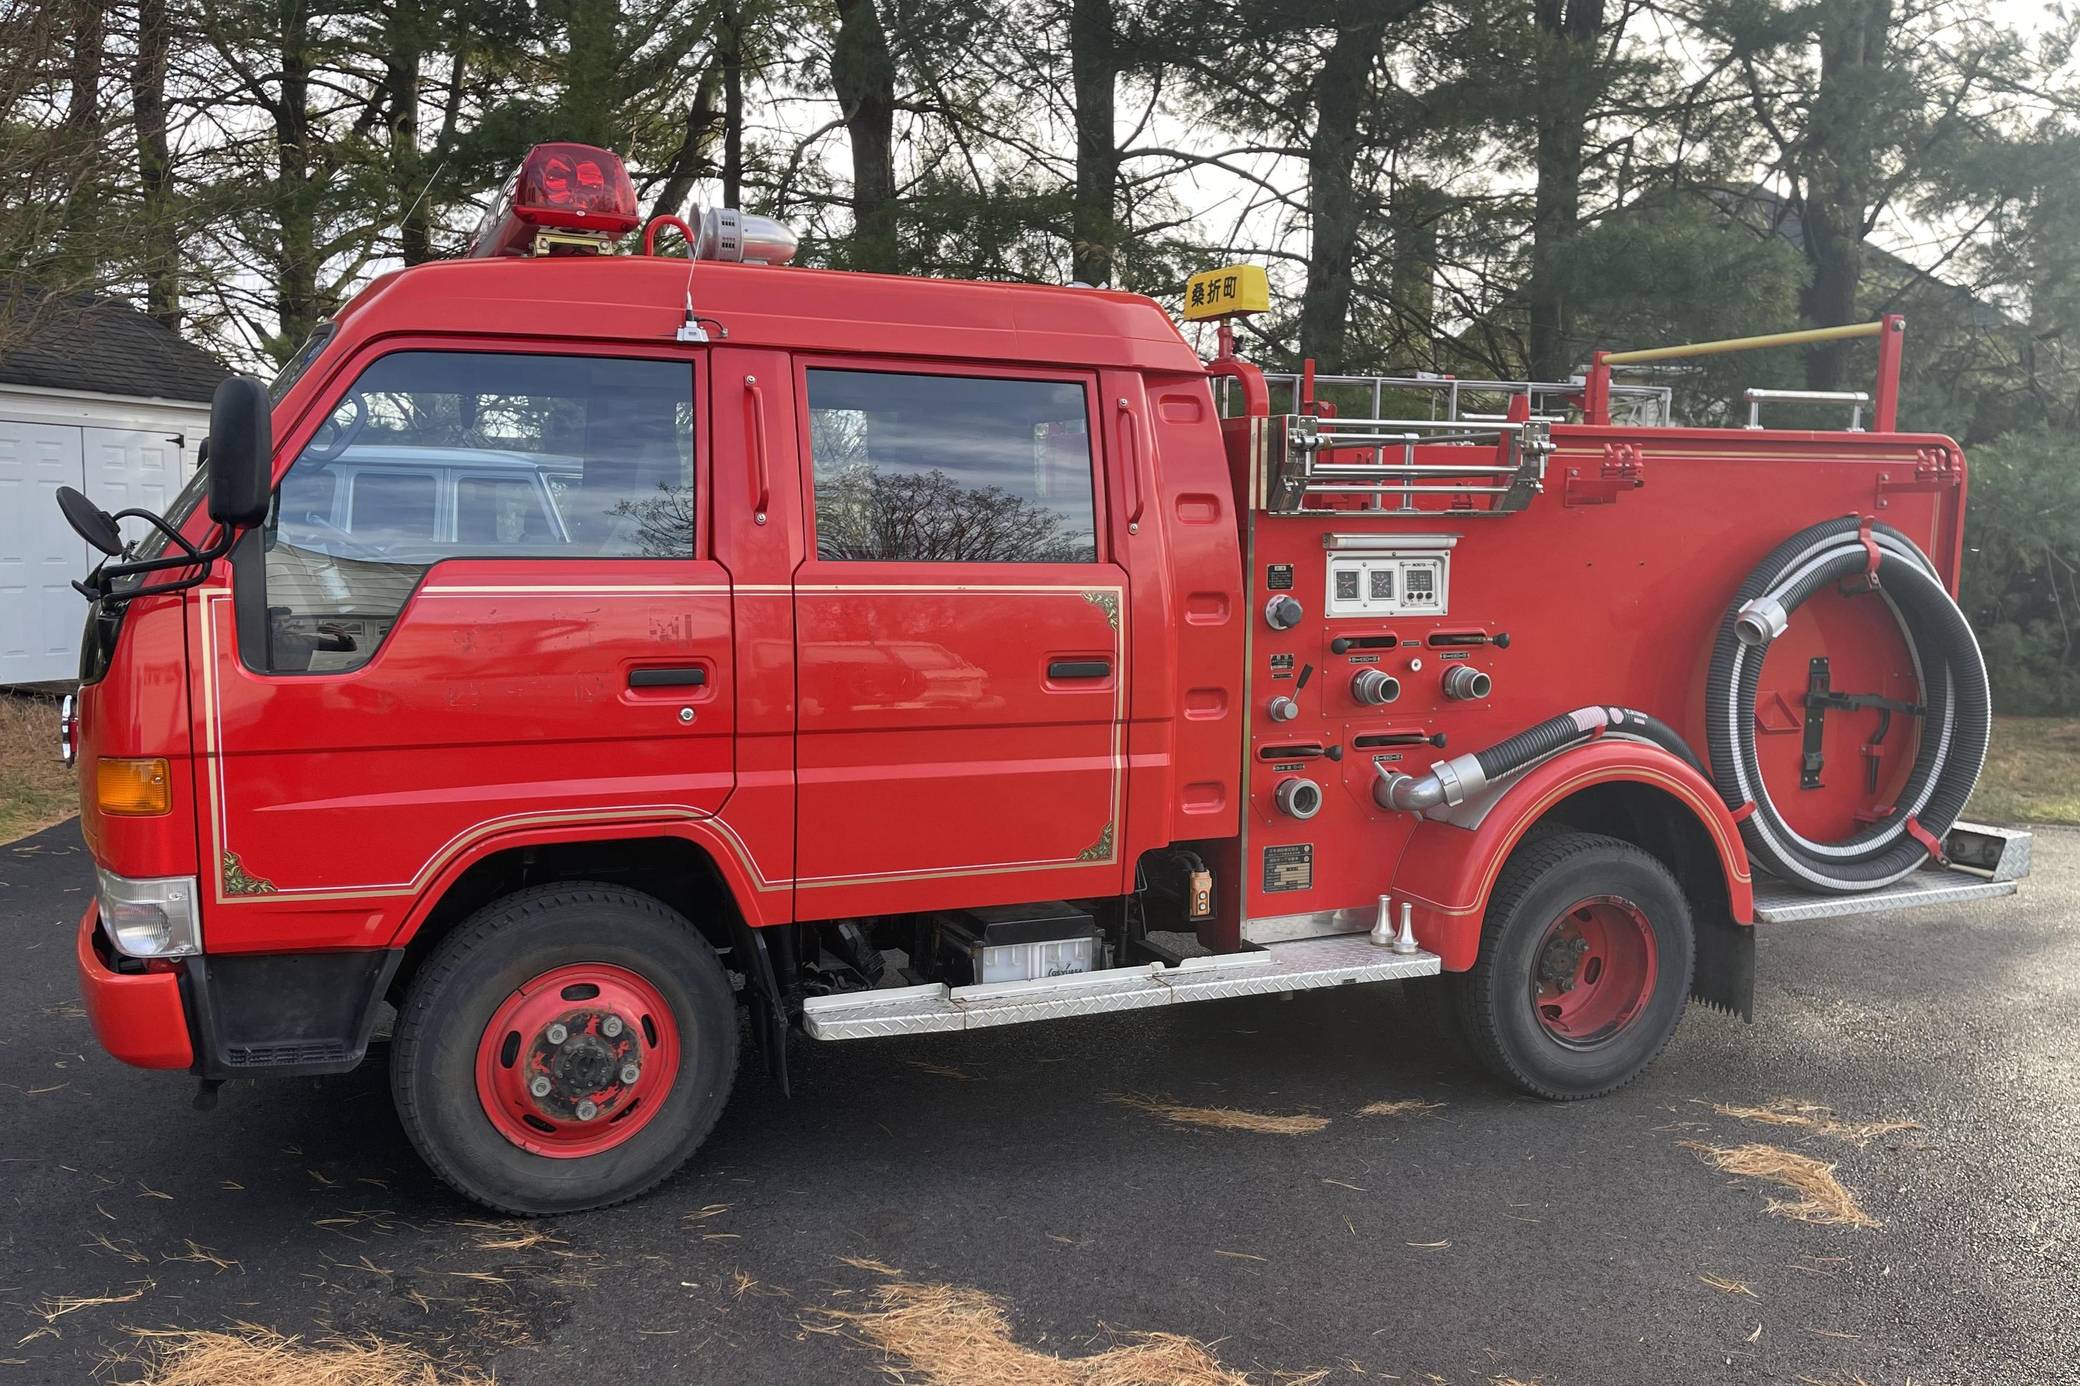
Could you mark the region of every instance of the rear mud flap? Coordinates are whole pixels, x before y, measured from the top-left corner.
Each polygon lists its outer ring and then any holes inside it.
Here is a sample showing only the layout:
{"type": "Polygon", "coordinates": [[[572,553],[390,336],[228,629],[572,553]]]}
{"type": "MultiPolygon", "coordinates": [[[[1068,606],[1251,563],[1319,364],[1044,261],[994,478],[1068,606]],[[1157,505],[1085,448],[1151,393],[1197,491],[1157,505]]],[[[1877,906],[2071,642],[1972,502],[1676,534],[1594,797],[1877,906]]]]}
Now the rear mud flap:
{"type": "Polygon", "coordinates": [[[768,1074],[777,1081],[783,1096],[791,1096],[788,1066],[789,1019],[764,936],[758,931],[739,923],[733,926],[734,952],[739,956],[746,986],[752,1042],[762,1057],[768,1074]]]}
{"type": "Polygon", "coordinates": [[[1695,937],[1696,954],[1690,999],[1752,1023],[1754,982],[1754,927],[1734,923],[1730,918],[1700,918],[1695,937]]]}

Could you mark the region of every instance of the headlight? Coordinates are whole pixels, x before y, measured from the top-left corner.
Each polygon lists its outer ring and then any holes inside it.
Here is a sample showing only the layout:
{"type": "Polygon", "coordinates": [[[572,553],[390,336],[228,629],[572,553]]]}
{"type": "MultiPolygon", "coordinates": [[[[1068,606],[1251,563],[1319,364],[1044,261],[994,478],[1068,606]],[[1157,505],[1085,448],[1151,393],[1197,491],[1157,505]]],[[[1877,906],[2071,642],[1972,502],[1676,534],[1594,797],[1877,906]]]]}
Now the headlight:
{"type": "Polygon", "coordinates": [[[196,877],[131,879],[103,870],[99,870],[99,916],[116,950],[135,958],[164,958],[190,956],[201,952],[199,925],[195,911],[196,877]]]}

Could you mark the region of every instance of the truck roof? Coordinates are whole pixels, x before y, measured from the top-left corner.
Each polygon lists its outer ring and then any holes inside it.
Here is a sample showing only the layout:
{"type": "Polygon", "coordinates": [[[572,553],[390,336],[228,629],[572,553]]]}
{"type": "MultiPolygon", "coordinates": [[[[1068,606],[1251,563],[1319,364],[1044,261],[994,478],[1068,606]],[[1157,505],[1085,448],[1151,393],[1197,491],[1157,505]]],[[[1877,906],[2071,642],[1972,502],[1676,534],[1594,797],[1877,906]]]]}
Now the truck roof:
{"type": "Polygon", "coordinates": [[[379,277],[339,312],[338,323],[355,337],[435,331],[535,340],[549,346],[558,340],[672,342],[683,319],[689,288],[696,313],[726,326],[730,345],[1024,364],[1090,366],[1197,373],[1204,367],[1163,309],[1147,297],[1115,291],[1055,285],[992,283],[626,255],[442,260],[379,277]]]}

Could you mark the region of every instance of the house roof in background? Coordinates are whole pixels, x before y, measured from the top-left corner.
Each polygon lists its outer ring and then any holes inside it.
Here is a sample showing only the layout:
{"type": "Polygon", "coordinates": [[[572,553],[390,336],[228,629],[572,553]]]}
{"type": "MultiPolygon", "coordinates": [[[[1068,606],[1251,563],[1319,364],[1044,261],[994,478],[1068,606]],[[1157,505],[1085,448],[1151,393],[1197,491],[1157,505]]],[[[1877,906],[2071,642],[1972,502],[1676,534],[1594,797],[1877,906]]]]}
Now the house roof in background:
{"type": "MultiPolygon", "coordinates": [[[[1904,285],[1919,282],[1929,292],[1947,295],[1962,305],[1971,327],[1994,329],[2021,327],[2012,314],[1937,273],[1926,273],[1906,259],[1866,239],[1862,243],[1873,273],[1904,285]]],[[[1798,204],[1759,183],[1740,189],[1712,189],[1706,195],[1726,215],[1763,234],[1774,234],[1803,251],[1805,232],[1798,204]]]]}
{"type": "Polygon", "coordinates": [[[183,401],[207,401],[230,371],[223,361],[124,301],[83,294],[61,295],[27,290],[0,291],[0,384],[183,401]]]}

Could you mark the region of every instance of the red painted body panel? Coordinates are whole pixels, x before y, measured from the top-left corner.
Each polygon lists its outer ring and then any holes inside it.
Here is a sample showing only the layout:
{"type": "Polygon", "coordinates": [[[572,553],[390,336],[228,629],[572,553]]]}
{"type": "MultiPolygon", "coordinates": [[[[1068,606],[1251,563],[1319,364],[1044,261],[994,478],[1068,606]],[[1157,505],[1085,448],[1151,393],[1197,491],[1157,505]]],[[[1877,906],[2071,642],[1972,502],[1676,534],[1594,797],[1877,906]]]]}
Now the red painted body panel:
{"type": "Polygon", "coordinates": [[[99,927],[98,906],[89,906],[76,930],[75,957],[83,1005],[99,1043],[111,1055],[127,1063],[146,1068],[185,1069],[193,1063],[193,1051],[180,992],[179,977],[171,972],[157,971],[122,975],[107,967],[95,951],[94,936],[99,927]]]}
{"type": "Polygon", "coordinates": [[[96,862],[120,874],[135,877],[191,875],[197,870],[196,803],[191,790],[190,769],[188,648],[183,627],[184,607],[178,598],[148,598],[132,604],[106,677],[81,691],[75,736],[82,793],[81,831],[96,862]],[[171,808],[167,814],[137,817],[100,814],[93,801],[94,763],[101,757],[166,757],[170,766],[171,808]]]}
{"type": "MultiPolygon", "coordinates": [[[[1621,777],[1670,793],[1713,833],[1738,919],[1750,912],[1745,860],[1711,786],[1667,755],[1612,741],[1533,769],[1473,831],[1373,806],[1374,758],[1420,772],[1441,755],[1425,747],[1296,760],[1264,749],[1398,732],[1444,733],[1456,755],[1583,704],[1622,704],[1660,715],[1703,749],[1703,677],[1710,643],[1737,583],[1785,535],[1825,517],[1872,514],[1910,533],[1956,584],[1964,481],[1954,443],[1926,436],[1556,426],[1545,489],[1516,515],[1285,516],[1253,511],[1215,411],[1209,376],[1248,368],[1200,363],[1156,304],[1130,295],[1042,286],[965,284],[703,262],[691,268],[694,305],[728,336],[678,343],[689,265],[680,259],[558,257],[444,262],[384,276],[339,314],[335,336],[274,411],[278,477],[361,369],[408,347],[619,355],[686,364],[693,410],[698,539],[687,559],[451,559],[432,566],[374,658],[352,673],[260,675],[240,661],[229,562],[185,595],[133,603],[110,676],[81,695],[86,754],[164,754],[177,763],[175,813],[158,820],[86,820],[97,860],[132,875],[202,873],[204,938],[213,952],[368,947],[408,941],[455,878],[494,851],[559,842],[671,836],[707,851],[751,924],[1120,894],[1145,851],[1193,841],[1216,869],[1220,914],[1207,941],[1233,948],[1247,920],[1369,913],[1383,892],[1421,901],[1417,934],[1453,967],[1467,966],[1493,872],[1549,794],[1621,777]],[[816,557],[804,372],[832,365],[1076,382],[1089,398],[1098,548],[1090,564],[837,563],[816,557]],[[1357,628],[1323,613],[1327,533],[1455,534],[1447,612],[1395,623],[1392,650],[1337,654],[1329,642],[1357,628]],[[1437,686],[1448,660],[1422,643],[1435,630],[1508,631],[1512,644],[1467,653],[1496,683],[1489,698],[1449,703],[1437,686]],[[1568,472],[1594,477],[1615,445],[1638,450],[1645,484],[1596,505],[1568,505],[1568,472]],[[1274,633],[1261,616],[1270,564],[1287,565],[1307,619],[1274,633]],[[1278,780],[1298,772],[1320,780],[1327,805],[1304,823],[1272,807],[1278,780]],[[648,663],[703,665],[701,688],[628,689],[627,670],[648,663]],[[1351,697],[1351,674],[1366,667],[1395,673],[1403,696],[1377,709],[1351,697]],[[1047,664],[1065,658],[1112,660],[1109,679],[1061,686],[1047,664]],[[1266,848],[1303,848],[1311,869],[1266,889],[1266,848]],[[1273,724],[1266,704],[1294,692],[1301,716],[1273,724]]],[[[1826,652],[1840,687],[1907,695],[1896,638],[1862,598],[1827,596],[1764,670],[1764,703],[1801,709],[1807,658],[1826,652]]],[[[1860,772],[1867,722],[1849,714],[1828,721],[1829,785],[1793,801],[1797,822],[1828,832],[1885,797],[1912,756],[1912,730],[1895,731],[1874,794],[1860,772]]],[[[157,975],[102,995],[165,1019],[157,975]]],[[[1767,774],[1795,779],[1798,736],[1770,737],[1767,774]]]]}
{"type": "MultiPolygon", "coordinates": [[[[1546,488],[1517,514],[1392,517],[1251,513],[1245,535],[1249,621],[1250,800],[1237,868],[1250,891],[1243,915],[1258,920],[1362,908],[1436,869],[1422,859],[1433,838],[1417,817],[1378,810],[1371,797],[1375,761],[1421,774],[1435,761],[1488,746],[1545,718],[1591,704],[1633,706],[1670,722],[1703,755],[1705,683],[1710,647],[1738,584],[1773,547],[1801,527],[1844,514],[1874,512],[1924,546],[1954,589],[1960,488],[1881,494],[1879,476],[1910,477],[1923,450],[1957,448],[1939,437],[1555,426],[1546,488]],[[1324,617],[1327,534],[1455,535],[1446,614],[1393,620],[1324,617]],[[1441,671],[1463,660],[1426,645],[1433,631],[1508,632],[1509,648],[1475,647],[1462,658],[1493,677],[1489,698],[1454,702],[1441,695],[1441,671]],[[1611,444],[1639,449],[1646,483],[1604,504],[1566,505],[1567,469],[1599,469],[1611,444]],[[1407,732],[1444,733],[1447,749],[1416,746],[1327,760],[1265,759],[1266,748],[1407,732]],[[1272,632],[1261,617],[1271,565],[1289,565],[1308,618],[1289,632],[1272,632]],[[1317,819],[1296,822],[1272,806],[1278,780],[1299,772],[1322,783],[1328,804],[1317,819]],[[1265,849],[1314,848],[1312,886],[1267,891],[1265,849]],[[1398,676],[1403,694],[1386,706],[1364,707],[1349,692],[1353,672],[1373,666],[1398,676]],[[1312,664],[1296,721],[1273,723],[1265,708],[1312,664]],[[1391,630],[1399,644],[1386,651],[1334,653],[1332,639],[1391,630]]],[[[1776,798],[1815,826],[1846,823],[1855,811],[1886,803],[1913,757],[1915,730],[1895,719],[1876,794],[1865,788],[1862,751],[1877,714],[1836,715],[1826,723],[1827,787],[1802,793],[1798,777],[1808,657],[1825,651],[1836,664],[1835,688],[1913,696],[1911,672],[1888,613],[1871,598],[1825,595],[1766,662],[1757,704],[1794,709],[1787,735],[1766,735],[1762,758],[1776,798]]]]}
{"type": "Polygon", "coordinates": [[[1644,785],[1667,797],[1670,813],[1690,812],[1706,826],[1727,884],[1732,917],[1743,924],[1752,920],[1753,886],[1737,826],[1710,783],[1683,762],[1657,747],[1607,738],[1537,764],[1508,785],[1475,828],[1426,819],[1414,824],[1393,879],[1394,899],[1414,904],[1413,925],[1421,946],[1440,955],[1447,970],[1465,970],[1475,961],[1485,909],[1497,876],[1517,842],[1545,814],[1571,796],[1596,785],[1617,782],[1644,785]]]}

